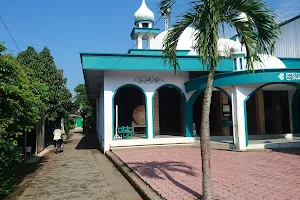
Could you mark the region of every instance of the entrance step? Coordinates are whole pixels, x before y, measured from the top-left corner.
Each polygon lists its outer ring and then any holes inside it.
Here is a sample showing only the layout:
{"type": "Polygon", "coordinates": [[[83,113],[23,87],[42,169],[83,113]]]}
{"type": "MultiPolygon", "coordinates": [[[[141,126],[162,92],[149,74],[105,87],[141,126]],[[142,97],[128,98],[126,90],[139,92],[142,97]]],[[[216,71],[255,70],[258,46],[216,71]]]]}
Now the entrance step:
{"type": "MultiPolygon", "coordinates": [[[[210,143],[210,147],[211,149],[215,149],[230,150],[235,149],[235,146],[234,145],[230,143],[226,143],[218,142],[211,141],[210,143]]],[[[198,140],[194,142],[192,146],[193,147],[199,147],[200,149],[200,141],[198,140]]]]}

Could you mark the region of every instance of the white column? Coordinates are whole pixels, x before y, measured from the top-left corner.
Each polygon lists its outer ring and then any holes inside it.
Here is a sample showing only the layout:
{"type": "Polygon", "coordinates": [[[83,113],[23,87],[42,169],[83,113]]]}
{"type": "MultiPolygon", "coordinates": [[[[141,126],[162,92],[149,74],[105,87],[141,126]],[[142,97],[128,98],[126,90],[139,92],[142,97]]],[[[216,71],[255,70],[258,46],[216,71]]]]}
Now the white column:
{"type": "Polygon", "coordinates": [[[232,105],[233,125],[233,132],[235,145],[237,149],[242,150],[246,149],[246,138],[245,125],[246,127],[245,120],[245,111],[246,109],[244,104],[244,100],[245,100],[247,96],[242,92],[241,91],[238,86],[233,86],[232,99],[232,105]]]}
{"type": "Polygon", "coordinates": [[[154,138],[153,131],[153,98],[154,92],[146,92],[146,96],[147,102],[146,107],[147,105],[146,109],[147,115],[147,129],[148,139],[152,139],[154,138]]]}
{"type": "Polygon", "coordinates": [[[139,34],[137,38],[137,49],[142,49],[143,47],[143,42],[142,41],[143,35],[139,34]]]}
{"type": "Polygon", "coordinates": [[[148,49],[152,49],[154,44],[154,36],[153,35],[149,35],[148,38],[148,49]]]}
{"type": "Polygon", "coordinates": [[[112,126],[113,126],[112,116],[113,116],[112,104],[113,92],[111,91],[104,91],[104,115],[105,117],[103,118],[104,122],[104,152],[109,150],[110,148],[110,144],[112,140],[113,133],[114,131],[112,126]]]}
{"type": "MultiPolygon", "coordinates": [[[[295,87],[294,89],[290,90],[288,90],[288,94],[289,110],[290,126],[290,132],[293,133],[294,133],[293,126],[293,112],[292,108],[293,110],[292,105],[293,97],[296,91],[295,87]]],[[[295,112],[297,112],[296,110],[295,112]]]]}

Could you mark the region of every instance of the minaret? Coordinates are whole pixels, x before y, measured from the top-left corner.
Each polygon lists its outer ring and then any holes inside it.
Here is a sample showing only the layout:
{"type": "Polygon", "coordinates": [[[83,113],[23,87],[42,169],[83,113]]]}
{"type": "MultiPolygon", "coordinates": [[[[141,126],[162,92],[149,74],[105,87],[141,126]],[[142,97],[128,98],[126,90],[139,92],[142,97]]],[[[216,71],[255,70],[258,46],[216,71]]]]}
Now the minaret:
{"type": "Polygon", "coordinates": [[[233,47],[231,47],[234,52],[232,55],[234,65],[233,70],[233,71],[237,71],[244,70],[246,66],[246,64],[245,60],[246,54],[242,45],[239,40],[239,38],[237,35],[235,43],[233,47]]]}
{"type": "Polygon", "coordinates": [[[146,40],[148,44],[147,47],[150,50],[153,45],[155,36],[159,33],[159,29],[153,29],[154,18],[154,14],[147,6],[145,0],[142,0],[142,3],[139,9],[135,12],[134,17],[134,23],[136,27],[133,28],[131,35],[132,40],[136,40],[137,44],[137,49],[143,49],[143,40],[146,40]]]}

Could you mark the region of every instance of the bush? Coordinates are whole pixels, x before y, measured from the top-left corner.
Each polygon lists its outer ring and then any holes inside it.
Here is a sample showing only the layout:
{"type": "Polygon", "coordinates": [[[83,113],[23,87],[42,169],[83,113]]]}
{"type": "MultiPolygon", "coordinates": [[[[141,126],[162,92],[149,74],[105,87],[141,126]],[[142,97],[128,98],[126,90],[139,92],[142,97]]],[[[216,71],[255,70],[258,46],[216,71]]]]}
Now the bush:
{"type": "Polygon", "coordinates": [[[17,147],[17,143],[16,140],[11,139],[7,138],[1,138],[0,136],[0,199],[9,194],[14,188],[16,184],[17,179],[16,175],[17,169],[18,164],[21,162],[21,150],[17,147]]]}

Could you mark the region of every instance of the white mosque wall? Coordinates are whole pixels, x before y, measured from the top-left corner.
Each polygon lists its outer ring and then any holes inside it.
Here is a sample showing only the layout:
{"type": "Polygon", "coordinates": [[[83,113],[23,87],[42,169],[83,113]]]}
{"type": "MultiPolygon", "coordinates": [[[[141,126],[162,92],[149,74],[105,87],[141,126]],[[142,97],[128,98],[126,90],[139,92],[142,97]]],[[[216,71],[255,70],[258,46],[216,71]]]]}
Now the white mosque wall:
{"type": "MultiPolygon", "coordinates": [[[[140,87],[144,92],[146,96],[147,106],[147,117],[148,121],[147,126],[148,140],[142,143],[151,143],[151,139],[153,139],[153,111],[152,113],[153,98],[152,98],[158,88],[165,85],[173,85],[179,88],[183,93],[186,97],[184,83],[189,80],[189,76],[188,72],[181,72],[175,75],[174,72],[160,72],[138,71],[109,71],[104,73],[104,86],[103,90],[104,97],[103,101],[104,113],[103,118],[99,118],[104,120],[104,151],[108,151],[110,148],[112,143],[116,143],[118,147],[118,142],[112,140],[112,136],[115,131],[113,128],[113,98],[115,93],[120,87],[131,84],[140,87]],[[148,80],[145,84],[138,81],[139,80],[147,80],[148,77],[150,80],[154,80],[155,77],[158,81],[157,83],[152,83],[148,80]]],[[[120,143],[132,143],[132,141],[123,141],[120,143]]],[[[166,141],[160,141],[163,143],[166,141]]],[[[158,141],[157,139],[154,140],[158,141]]]]}

